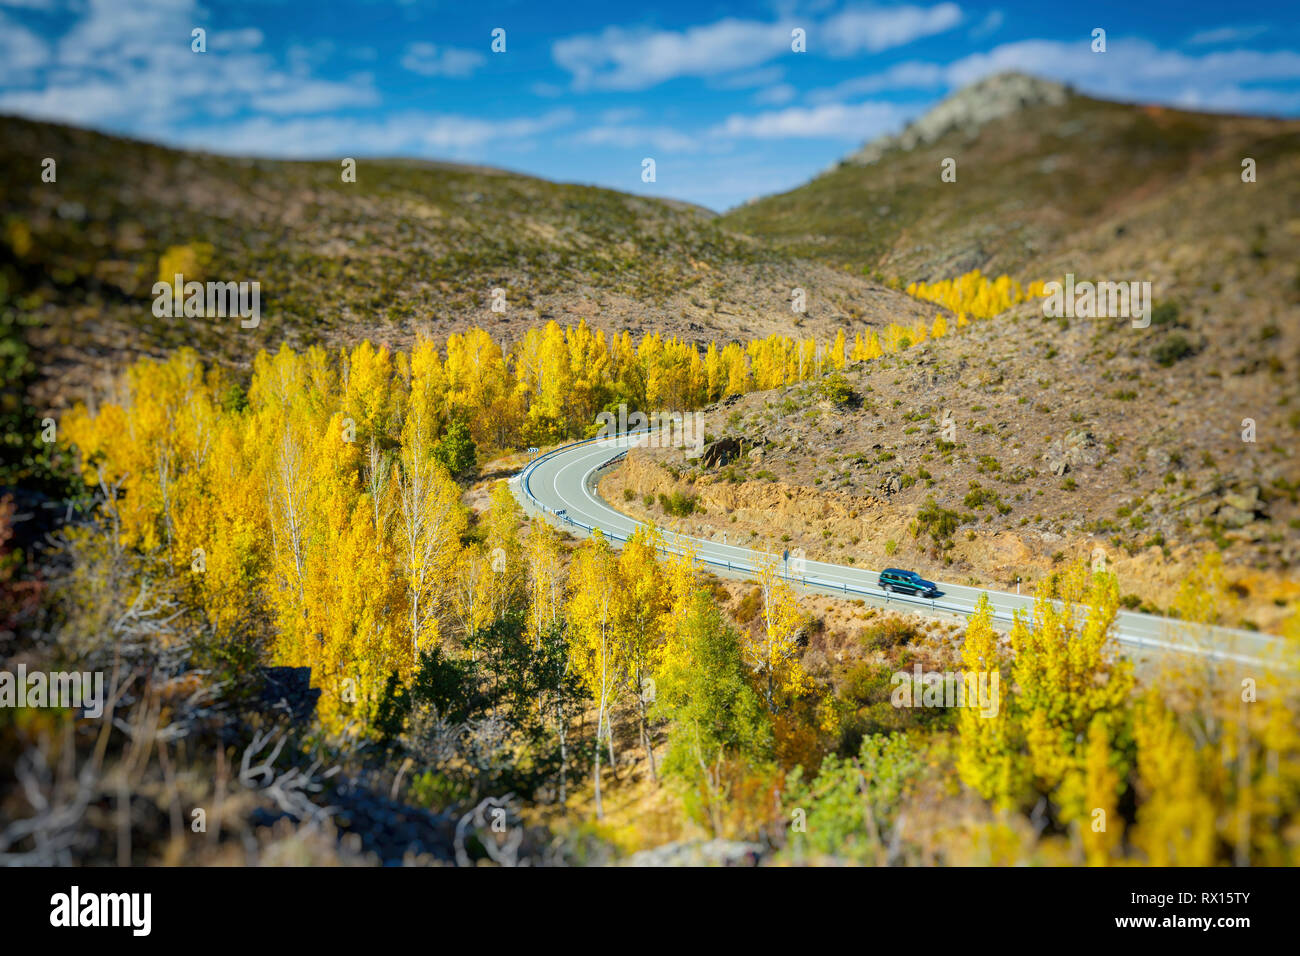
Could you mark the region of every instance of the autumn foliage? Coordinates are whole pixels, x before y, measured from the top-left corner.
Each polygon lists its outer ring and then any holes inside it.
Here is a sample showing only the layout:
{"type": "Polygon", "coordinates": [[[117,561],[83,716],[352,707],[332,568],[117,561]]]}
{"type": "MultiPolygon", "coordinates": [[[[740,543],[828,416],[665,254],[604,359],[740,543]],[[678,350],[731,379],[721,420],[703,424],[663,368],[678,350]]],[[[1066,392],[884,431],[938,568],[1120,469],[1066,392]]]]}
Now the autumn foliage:
{"type": "MultiPolygon", "coordinates": [[[[577,435],[615,399],[690,407],[740,389],[805,377],[948,331],[943,319],[847,347],[842,335],[827,350],[777,338],[705,351],[654,336],[608,340],[584,327],[534,329],[508,354],[480,329],[397,353],[366,343],[334,354],[319,348],[257,355],[247,387],[186,351],[131,366],[113,395],[65,417],[60,438],[78,451],[82,479],[99,493],[101,528],[115,550],[160,574],[211,634],[265,634],[270,662],[309,667],[322,723],[425,754],[437,732],[474,695],[485,725],[515,722],[523,741],[555,743],[515,758],[555,784],[561,806],[576,787],[591,793],[593,815],[604,817],[633,751],[652,787],[665,782],[693,824],[717,835],[767,833],[784,846],[783,813],[799,811],[821,828],[787,844],[797,854],[845,852],[878,863],[906,857],[902,821],[923,818],[925,801],[979,800],[986,814],[975,842],[990,860],[1014,860],[1059,843],[1061,859],[1094,864],[1294,863],[1300,817],[1300,737],[1294,719],[1295,689],[1282,670],[1213,677],[1188,669],[1141,682],[1112,639],[1120,592],[1115,577],[1077,565],[1043,582],[1031,612],[1001,626],[982,600],[957,651],[964,670],[998,675],[1002,698],[992,714],[966,706],[945,722],[895,715],[907,739],[869,730],[845,736],[845,716],[863,711],[807,666],[808,616],[772,553],[758,561],[752,611],[738,627],[701,585],[690,551],[666,555],[658,530],[646,526],[618,550],[598,533],[573,547],[540,519],[526,523],[507,484],[493,483],[478,516],[464,502],[461,478],[471,472],[476,450],[577,435]],[[426,700],[392,724],[394,697],[421,686],[426,700]],[[1023,836],[1029,819],[1049,836],[1023,836]]],[[[1188,581],[1177,601],[1185,622],[1212,626],[1231,599],[1213,556],[1188,581]]],[[[453,785],[427,769],[413,776],[412,790],[428,801],[457,799],[453,785]]],[[[867,696],[876,677],[860,674],[867,696]]]]}

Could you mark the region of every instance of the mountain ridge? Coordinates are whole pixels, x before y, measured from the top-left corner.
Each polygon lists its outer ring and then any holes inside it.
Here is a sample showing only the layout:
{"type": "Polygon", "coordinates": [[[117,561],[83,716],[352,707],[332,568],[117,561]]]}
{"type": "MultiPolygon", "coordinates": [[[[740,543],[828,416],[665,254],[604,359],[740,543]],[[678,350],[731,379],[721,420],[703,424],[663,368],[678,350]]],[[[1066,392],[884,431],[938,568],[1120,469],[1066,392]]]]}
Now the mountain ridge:
{"type": "Polygon", "coordinates": [[[841,159],[832,169],[842,165],[870,165],[891,149],[909,150],[933,142],[950,132],[957,131],[970,135],[989,122],[1032,106],[1065,104],[1074,93],[1071,86],[1021,72],[1009,71],[995,74],[958,89],[910,123],[898,135],[885,135],[864,143],[858,150],[841,159]]]}

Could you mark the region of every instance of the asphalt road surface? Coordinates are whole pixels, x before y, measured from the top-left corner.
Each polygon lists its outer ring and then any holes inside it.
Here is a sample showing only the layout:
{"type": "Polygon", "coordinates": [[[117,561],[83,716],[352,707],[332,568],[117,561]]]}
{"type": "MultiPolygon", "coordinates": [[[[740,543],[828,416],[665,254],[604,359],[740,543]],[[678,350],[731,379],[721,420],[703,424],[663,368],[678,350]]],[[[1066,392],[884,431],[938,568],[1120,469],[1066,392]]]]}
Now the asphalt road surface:
{"type": "MultiPolygon", "coordinates": [[[[596,494],[597,473],[618,459],[644,436],[621,436],[565,445],[537,458],[509,482],[519,502],[531,513],[539,513],[555,525],[580,535],[597,529],[617,547],[632,535],[641,522],[615,509],[596,494]]],[[[781,571],[793,586],[807,591],[858,599],[874,605],[940,616],[970,617],[981,594],[987,594],[999,625],[1009,626],[1017,609],[1032,615],[1033,597],[935,581],[941,593],[934,599],[885,592],[878,587],[878,570],[803,560],[796,553],[782,563],[781,571]]],[[[1283,659],[1281,638],[1256,632],[1220,627],[1203,627],[1138,612],[1120,611],[1113,631],[1119,643],[1154,654],[1181,653],[1252,666],[1277,666],[1283,659]]],[[[747,547],[680,535],[662,528],[666,553],[688,545],[695,546],[697,563],[721,576],[752,578],[760,555],[747,547]]]]}

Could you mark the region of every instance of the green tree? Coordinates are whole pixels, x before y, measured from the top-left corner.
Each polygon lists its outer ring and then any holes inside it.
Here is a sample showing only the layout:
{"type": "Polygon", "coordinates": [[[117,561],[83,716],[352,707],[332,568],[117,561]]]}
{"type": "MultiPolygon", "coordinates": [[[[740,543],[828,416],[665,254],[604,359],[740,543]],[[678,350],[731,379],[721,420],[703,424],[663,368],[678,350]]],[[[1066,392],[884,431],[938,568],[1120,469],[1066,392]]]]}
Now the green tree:
{"type": "Polygon", "coordinates": [[[467,423],[462,419],[455,419],[449,424],[443,437],[435,443],[432,454],[435,459],[441,463],[454,478],[462,479],[471,473],[477,466],[477,451],[467,423]]]}
{"type": "Polygon", "coordinates": [[[739,635],[725,623],[719,611],[704,593],[696,593],[677,632],[678,651],[661,671],[653,714],[673,722],[662,772],[681,785],[687,810],[716,834],[720,832],[722,811],[726,798],[727,763],[736,762],[758,765],[770,761],[774,742],[771,722],[762,701],[748,681],[739,635]]]}
{"type": "Polygon", "coordinates": [[[808,853],[865,863],[877,863],[895,840],[901,808],[923,766],[923,758],[906,734],[864,736],[857,758],[842,759],[834,755],[826,757],[814,779],[805,782],[802,767],[797,767],[788,775],[783,804],[790,815],[791,835],[788,846],[798,857],[808,853]]]}

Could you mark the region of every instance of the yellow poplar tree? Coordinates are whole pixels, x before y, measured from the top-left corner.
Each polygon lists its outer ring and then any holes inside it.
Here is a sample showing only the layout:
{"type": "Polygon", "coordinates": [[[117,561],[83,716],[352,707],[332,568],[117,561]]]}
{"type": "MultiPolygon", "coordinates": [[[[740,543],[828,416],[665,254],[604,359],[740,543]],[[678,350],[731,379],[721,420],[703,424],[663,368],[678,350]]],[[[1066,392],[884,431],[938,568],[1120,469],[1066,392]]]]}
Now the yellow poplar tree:
{"type": "Polygon", "coordinates": [[[626,543],[619,557],[619,569],[622,586],[618,593],[618,637],[622,646],[621,657],[627,661],[630,687],[638,702],[638,730],[653,780],[657,780],[655,761],[647,726],[647,707],[651,677],[658,664],[661,632],[670,609],[669,594],[657,553],[662,543],[659,533],[653,525],[641,525],[626,543]]]}
{"type": "Polygon", "coordinates": [[[1037,589],[1032,623],[1019,614],[1009,635],[1015,658],[1012,669],[1018,718],[1028,749],[1028,770],[1036,786],[1043,793],[1055,792],[1069,771],[1082,765],[1082,745],[1093,718],[1099,712],[1122,711],[1133,684],[1131,664],[1112,659],[1108,640],[1118,608],[1118,584],[1113,574],[1092,574],[1084,562],[1077,562],[1062,573],[1058,582],[1059,606],[1046,581],[1037,589]]]}
{"type": "Polygon", "coordinates": [[[442,464],[432,457],[426,432],[417,414],[408,419],[403,436],[403,447],[395,471],[398,506],[398,565],[406,583],[408,630],[413,662],[418,663],[420,651],[438,638],[438,617],[443,608],[447,583],[457,560],[460,540],[467,524],[459,499],[459,489],[442,464]]]}
{"type": "Polygon", "coordinates": [[[981,594],[975,613],[969,620],[962,650],[963,669],[966,675],[986,675],[992,692],[992,673],[999,673],[997,711],[991,716],[985,716],[979,707],[967,706],[958,709],[959,748],[956,761],[960,778],[984,797],[1001,806],[1010,806],[1018,795],[1017,760],[1011,740],[1011,711],[1010,688],[1000,677],[1005,657],[992,624],[992,609],[987,594],[981,594]]]}
{"type": "Polygon", "coordinates": [[[749,637],[744,646],[747,663],[759,676],[762,696],[771,713],[776,713],[783,699],[799,696],[812,685],[802,667],[797,639],[802,618],[793,591],[781,576],[778,556],[766,551],[758,556],[757,574],[763,600],[762,626],[759,634],[749,637]]]}
{"type": "Polygon", "coordinates": [[[461,550],[452,576],[452,607],[466,644],[471,651],[472,658],[477,659],[478,638],[479,632],[493,621],[493,574],[491,558],[481,543],[473,543],[461,550]]]}
{"type": "Polygon", "coordinates": [[[1137,769],[1139,804],[1133,841],[1151,866],[1207,866],[1214,862],[1216,833],[1214,804],[1203,791],[1195,742],[1179,725],[1177,715],[1164,704],[1158,690],[1151,689],[1139,699],[1134,716],[1134,736],[1137,747],[1137,769]]]}
{"type": "Polygon", "coordinates": [[[838,370],[844,370],[846,363],[846,337],[843,329],[839,329],[830,350],[829,357],[829,361],[832,368],[838,370]]]}
{"type": "Polygon", "coordinates": [[[1115,862],[1121,845],[1125,823],[1118,810],[1118,802],[1124,786],[1124,781],[1112,750],[1108,714],[1096,714],[1089,727],[1083,768],[1070,779],[1081,780],[1083,792],[1079,799],[1065,801],[1077,804],[1080,811],[1075,819],[1079,828],[1086,862],[1090,866],[1108,866],[1115,862]]]}
{"type": "Polygon", "coordinates": [[[505,480],[498,480],[493,486],[489,496],[489,505],[483,520],[485,531],[484,541],[489,556],[492,575],[491,602],[493,617],[500,619],[522,596],[524,576],[522,553],[518,532],[522,513],[505,480]]]}
{"type": "Polygon", "coordinates": [[[596,701],[598,707],[593,779],[596,816],[603,819],[601,791],[601,739],[607,740],[611,766],[616,768],[610,712],[619,688],[626,679],[627,664],[616,636],[617,594],[621,586],[617,562],[605,537],[597,530],[575,552],[570,572],[568,613],[569,625],[570,659],[575,670],[596,701]]]}
{"type": "Polygon", "coordinates": [[[524,547],[529,595],[529,625],[535,648],[539,647],[543,630],[558,621],[564,589],[562,560],[558,532],[541,518],[533,517],[530,522],[528,535],[524,547]]]}

